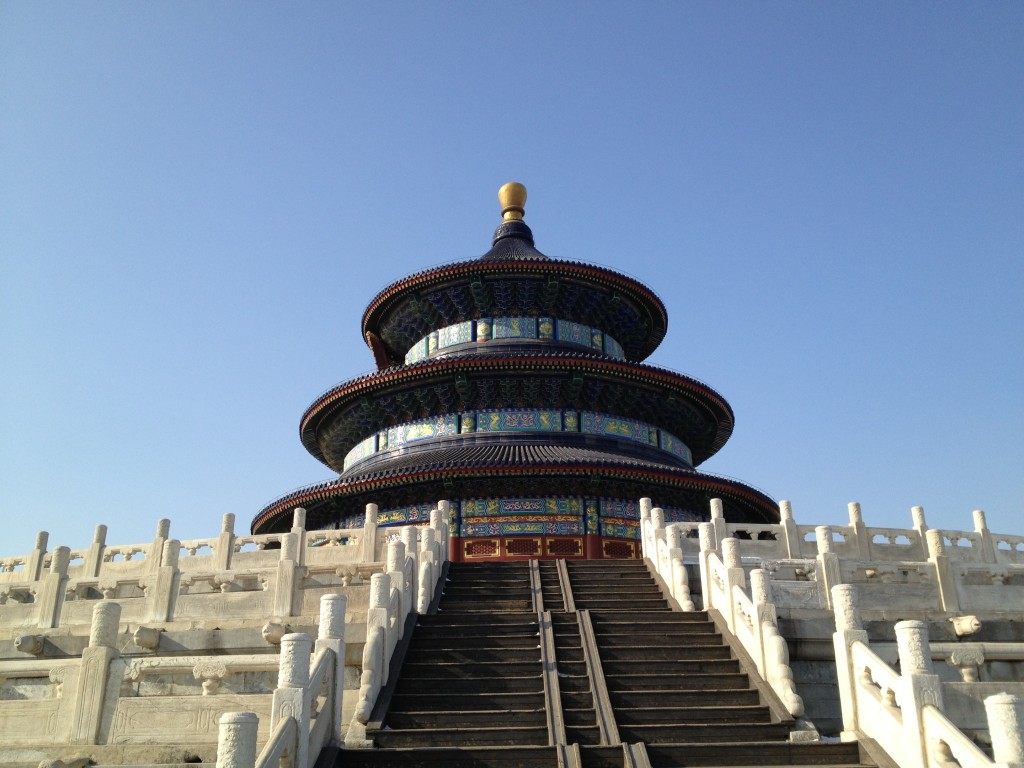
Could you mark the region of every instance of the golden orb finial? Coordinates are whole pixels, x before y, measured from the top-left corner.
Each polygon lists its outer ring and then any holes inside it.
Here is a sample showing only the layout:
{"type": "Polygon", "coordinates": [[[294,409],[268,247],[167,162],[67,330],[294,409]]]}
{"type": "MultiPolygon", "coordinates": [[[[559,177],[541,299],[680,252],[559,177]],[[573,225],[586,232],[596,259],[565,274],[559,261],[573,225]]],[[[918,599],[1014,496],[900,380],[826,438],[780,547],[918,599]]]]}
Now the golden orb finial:
{"type": "Polygon", "coordinates": [[[499,201],[502,206],[502,214],[505,221],[521,220],[524,215],[524,208],[527,197],[527,190],[523,184],[516,182],[510,182],[503,185],[498,192],[499,201]]]}

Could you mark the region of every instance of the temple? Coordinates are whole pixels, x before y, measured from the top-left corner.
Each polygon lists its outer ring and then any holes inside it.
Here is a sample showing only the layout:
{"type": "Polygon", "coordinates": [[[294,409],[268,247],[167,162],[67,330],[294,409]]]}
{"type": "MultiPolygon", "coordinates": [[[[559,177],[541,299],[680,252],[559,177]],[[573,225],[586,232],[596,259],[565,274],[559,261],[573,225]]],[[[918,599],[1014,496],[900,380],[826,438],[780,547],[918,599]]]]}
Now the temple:
{"type": "Polygon", "coordinates": [[[431,268],[392,283],[372,299],[363,316],[362,330],[379,370],[335,386],[315,400],[302,416],[300,432],[305,449],[339,475],[336,479],[295,491],[265,507],[252,521],[253,534],[285,530],[293,507],[302,506],[315,526],[347,528],[362,524],[363,507],[369,500],[379,505],[378,524],[391,527],[424,522],[437,497],[450,499],[451,561],[535,558],[639,558],[639,497],[656,494],[670,523],[707,520],[709,499],[720,498],[730,522],[777,522],[777,505],[768,496],[738,481],[700,472],[695,468],[718,451],[732,434],[733,412],[724,398],[699,380],[642,363],[664,339],[668,317],[662,301],[646,285],[612,270],[580,262],[550,258],[536,248],[532,231],[523,219],[527,189],[513,182],[498,190],[503,219],[495,232],[491,249],[479,258],[431,268]]]}
{"type": "Polygon", "coordinates": [[[1024,536],[991,531],[980,509],[965,530],[933,528],[917,506],[905,525],[869,526],[855,501],[844,524],[799,522],[790,503],[697,468],[730,438],[734,415],[723,397],[694,379],[644,363],[667,332],[666,308],[648,287],[609,269],[544,256],[523,219],[527,191],[510,183],[499,192],[503,217],[487,254],[399,279],[371,300],[361,325],[378,370],[328,390],[305,411],[299,429],[304,446],[338,476],[284,496],[257,513],[249,533],[236,533],[234,514],[225,514],[213,535],[182,539],[163,518],[149,542],[112,545],[102,524],[88,545],[69,547],[42,530],[22,555],[0,558],[0,765],[18,768],[216,764],[219,768],[676,768],[690,767],[1007,768],[1024,766],[1024,536]]]}

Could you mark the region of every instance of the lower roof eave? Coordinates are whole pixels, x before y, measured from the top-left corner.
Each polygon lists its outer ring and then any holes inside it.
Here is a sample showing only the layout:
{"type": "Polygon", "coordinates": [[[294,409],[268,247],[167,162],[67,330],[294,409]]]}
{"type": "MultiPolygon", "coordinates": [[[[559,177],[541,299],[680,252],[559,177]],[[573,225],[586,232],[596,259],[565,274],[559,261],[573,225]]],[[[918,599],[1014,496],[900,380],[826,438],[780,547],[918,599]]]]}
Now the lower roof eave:
{"type": "MultiPolygon", "coordinates": [[[[693,470],[658,470],[592,465],[562,465],[538,467],[458,467],[423,470],[360,480],[343,480],[339,478],[298,489],[264,507],[253,519],[251,527],[252,534],[267,533],[276,530],[279,522],[287,522],[295,507],[304,507],[310,511],[335,501],[348,500],[354,503],[374,503],[373,493],[395,490],[407,491],[411,498],[417,489],[422,489],[413,504],[423,501],[423,497],[458,497],[462,495],[452,485],[460,481],[481,480],[499,481],[520,478],[552,479],[557,478],[589,478],[593,486],[571,495],[601,496],[599,482],[617,479],[649,488],[643,494],[656,499],[658,489],[675,489],[703,494],[710,498],[722,498],[726,505],[726,518],[730,507],[742,509],[744,519],[735,522],[777,523],[779,519],[778,507],[773,499],[760,491],[739,481],[693,470]],[[439,484],[443,486],[443,494],[428,494],[428,489],[439,484]]],[[[465,494],[474,498],[480,495],[465,494]]]]}

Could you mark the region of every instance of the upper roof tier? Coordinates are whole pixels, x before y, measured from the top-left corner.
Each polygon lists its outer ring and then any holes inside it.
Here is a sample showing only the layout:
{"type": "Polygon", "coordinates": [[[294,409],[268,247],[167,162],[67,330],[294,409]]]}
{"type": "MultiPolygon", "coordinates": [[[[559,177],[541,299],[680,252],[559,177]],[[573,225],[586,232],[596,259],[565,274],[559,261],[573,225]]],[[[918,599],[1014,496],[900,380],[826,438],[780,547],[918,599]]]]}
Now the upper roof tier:
{"type": "Polygon", "coordinates": [[[532,231],[522,219],[526,197],[525,186],[512,182],[498,190],[504,219],[495,232],[491,249],[478,259],[456,262],[421,271],[390,284],[373,299],[363,314],[362,333],[374,354],[379,369],[403,363],[411,349],[432,333],[468,321],[483,318],[543,317],[580,324],[592,328],[615,340],[628,360],[641,361],[651,354],[663,340],[667,327],[667,313],[663,303],[647,286],[632,278],[606,268],[575,261],[551,259],[535,248],[532,231]]]}

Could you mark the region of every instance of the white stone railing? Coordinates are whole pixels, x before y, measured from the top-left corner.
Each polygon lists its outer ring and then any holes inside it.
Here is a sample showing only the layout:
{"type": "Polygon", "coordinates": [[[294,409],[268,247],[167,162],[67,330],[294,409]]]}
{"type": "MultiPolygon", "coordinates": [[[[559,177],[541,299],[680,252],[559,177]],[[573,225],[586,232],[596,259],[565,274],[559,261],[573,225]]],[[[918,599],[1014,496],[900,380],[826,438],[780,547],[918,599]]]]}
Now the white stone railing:
{"type": "Polygon", "coordinates": [[[268,737],[262,751],[257,755],[260,719],[256,712],[226,712],[219,718],[218,765],[222,768],[267,768],[284,764],[298,768],[308,768],[314,764],[322,748],[329,743],[341,744],[342,724],[341,712],[345,648],[344,631],[346,604],[343,595],[326,595],[322,597],[319,631],[315,646],[311,635],[299,633],[286,634],[281,640],[277,688],[273,692],[268,737]]]}
{"type": "Polygon", "coordinates": [[[943,713],[942,684],[932,670],[927,624],[919,621],[903,621],[896,624],[900,673],[894,670],[870,648],[857,606],[858,588],[853,585],[838,585],[832,589],[837,631],[833,634],[845,739],[872,738],[901,768],[946,768],[957,763],[963,768],[988,768],[993,765],[1024,765],[1024,697],[1004,694],[990,697],[985,701],[994,762],[954,725],[943,713]]]}
{"type": "Polygon", "coordinates": [[[682,564],[700,564],[703,545],[720,552],[724,539],[735,538],[747,570],[757,566],[767,571],[773,583],[773,600],[779,610],[794,608],[831,609],[831,589],[838,584],[859,584],[863,611],[930,611],[1012,612],[1024,602],[1024,537],[989,533],[983,511],[974,511],[975,532],[961,532],[928,528],[922,507],[912,508],[913,528],[869,528],[864,525],[859,504],[849,504],[850,526],[797,526],[789,502],[780,502],[781,522],[777,525],[730,524],[725,521],[720,500],[712,500],[710,523],[665,523],[652,520],[650,500],[641,500],[641,536],[644,556],[658,561],[659,571],[682,606],[684,573],[675,577],[666,563],[674,557],[682,564]],[[707,524],[707,542],[702,542],[700,530],[707,524]],[[665,534],[654,533],[662,526],[665,534]]]}
{"type": "MultiPolygon", "coordinates": [[[[769,583],[763,570],[756,570],[751,573],[752,597],[745,592],[747,578],[739,554],[741,541],[734,538],[722,539],[722,558],[713,550],[714,523],[701,523],[697,528],[700,545],[700,566],[704,608],[717,610],[723,618],[729,631],[741,644],[756,666],[759,674],[773,689],[791,716],[798,719],[804,715],[803,701],[795,689],[786,642],[778,632],[775,608],[769,597],[769,583]]],[[[692,611],[694,607],[685,570],[681,542],[685,528],[665,525],[663,509],[650,507],[650,499],[641,499],[642,541],[645,555],[668,586],[671,593],[683,610],[692,611]]],[[[720,502],[714,508],[720,511],[720,502]]]]}
{"type": "MultiPolygon", "coordinates": [[[[922,507],[912,508],[912,524],[911,528],[869,527],[864,524],[860,505],[854,502],[848,505],[849,525],[799,525],[795,522],[790,501],[780,501],[780,524],[729,523],[725,521],[721,500],[711,500],[711,520],[716,544],[727,537],[741,539],[744,557],[758,557],[765,560],[786,559],[814,559],[819,553],[819,542],[823,534],[830,538],[832,553],[843,559],[875,562],[927,562],[932,555],[926,536],[928,528],[922,507]]],[[[1024,564],[1024,536],[992,533],[988,528],[984,512],[976,509],[973,514],[974,531],[939,530],[947,556],[956,562],[1013,565],[1024,564]]],[[[683,556],[689,562],[696,562],[699,554],[698,533],[700,522],[670,524],[679,529],[683,556]]],[[[654,543],[642,536],[644,547],[654,543]]]]}
{"type": "Polygon", "coordinates": [[[77,551],[61,546],[47,553],[48,533],[41,532],[30,555],[0,559],[0,636],[23,633],[32,629],[87,627],[97,600],[117,600],[121,605],[123,622],[160,623],[197,620],[211,616],[242,619],[256,615],[284,617],[316,614],[319,595],[381,569],[375,505],[368,505],[364,528],[344,530],[305,531],[305,510],[296,509],[291,531],[250,537],[234,535],[234,515],[225,515],[218,537],[180,541],[169,538],[170,521],[160,520],[154,541],[145,545],[107,546],[105,526],[97,526],[92,546],[77,551]]]}
{"type": "MultiPolygon", "coordinates": [[[[280,765],[308,768],[314,764],[322,747],[330,743],[341,745],[341,691],[323,707],[332,711],[330,719],[310,721],[312,705],[328,674],[340,681],[343,669],[344,647],[333,649],[334,657],[327,656],[317,640],[317,654],[309,670],[309,636],[293,634],[282,637],[281,663],[278,687],[275,691],[270,737],[258,756],[256,749],[260,719],[254,712],[233,712],[221,716],[218,749],[219,768],[267,768],[280,765]]],[[[371,574],[366,641],[363,654],[359,698],[345,741],[349,747],[373,746],[366,739],[366,725],[382,687],[387,684],[392,655],[405,630],[406,619],[411,612],[426,613],[438,588],[447,552],[448,529],[447,510],[440,506],[432,511],[428,527],[407,526],[392,532],[398,534],[387,544],[385,572],[371,574]]],[[[333,620],[321,618],[321,629],[333,620]]]]}
{"type": "Polygon", "coordinates": [[[369,747],[373,744],[366,739],[366,726],[381,690],[388,683],[391,658],[404,630],[405,618],[411,612],[425,614],[440,587],[440,579],[448,550],[448,514],[443,505],[430,512],[430,525],[422,528],[407,526],[400,530],[400,539],[389,542],[386,573],[373,575],[371,579],[366,642],[364,648],[359,698],[346,738],[346,744],[351,747],[369,747]]]}

